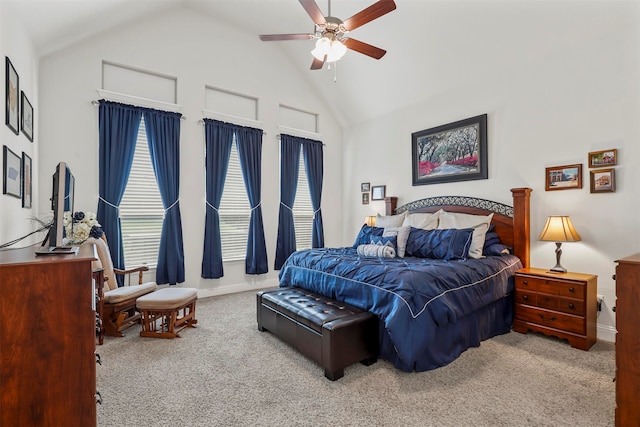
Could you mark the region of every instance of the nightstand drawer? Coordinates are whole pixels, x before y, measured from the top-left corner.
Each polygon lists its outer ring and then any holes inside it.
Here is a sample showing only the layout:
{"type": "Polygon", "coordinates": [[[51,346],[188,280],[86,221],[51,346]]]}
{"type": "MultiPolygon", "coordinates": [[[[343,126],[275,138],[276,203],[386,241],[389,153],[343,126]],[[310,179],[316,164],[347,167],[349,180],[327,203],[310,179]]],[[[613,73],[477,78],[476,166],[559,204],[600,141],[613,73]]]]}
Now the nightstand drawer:
{"type": "Polygon", "coordinates": [[[579,334],[585,334],[585,321],[584,317],[576,316],[543,309],[538,309],[534,307],[518,304],[517,309],[517,318],[529,322],[534,323],[548,327],[579,334]]]}
{"type": "Polygon", "coordinates": [[[585,287],[583,283],[580,283],[558,279],[544,278],[517,275],[515,278],[515,285],[517,289],[540,292],[549,294],[565,296],[582,299],[585,297],[585,287]]]}
{"type": "Polygon", "coordinates": [[[532,305],[537,306],[537,293],[533,292],[529,292],[528,290],[523,290],[515,289],[515,301],[516,303],[532,305]]]}

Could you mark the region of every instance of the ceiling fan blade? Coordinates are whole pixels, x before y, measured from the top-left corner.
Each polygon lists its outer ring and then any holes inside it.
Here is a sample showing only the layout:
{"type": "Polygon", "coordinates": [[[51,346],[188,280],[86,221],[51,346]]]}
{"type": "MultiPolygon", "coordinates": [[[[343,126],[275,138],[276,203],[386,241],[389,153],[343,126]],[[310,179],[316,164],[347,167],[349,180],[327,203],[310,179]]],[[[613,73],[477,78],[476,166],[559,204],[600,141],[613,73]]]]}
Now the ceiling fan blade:
{"type": "Polygon", "coordinates": [[[325,61],[326,59],[326,54],[324,60],[318,60],[318,59],[314,57],[312,64],[310,68],[311,70],[315,70],[322,69],[325,61]]]}
{"type": "Polygon", "coordinates": [[[293,40],[309,40],[315,38],[314,34],[305,34],[299,33],[301,34],[279,34],[261,35],[259,36],[260,40],[265,41],[270,41],[293,40]]]}
{"type": "Polygon", "coordinates": [[[379,0],[379,1],[365,9],[357,13],[343,22],[344,27],[348,30],[351,31],[363,25],[388,13],[396,9],[396,3],[392,0],[379,0]]]}
{"type": "Polygon", "coordinates": [[[300,3],[306,11],[316,25],[324,25],[326,22],[325,18],[322,12],[315,1],[316,0],[299,0],[300,3]]]}
{"type": "Polygon", "coordinates": [[[382,58],[386,53],[386,51],[377,47],[371,45],[352,38],[344,39],[343,43],[347,48],[358,52],[376,59],[382,58]]]}

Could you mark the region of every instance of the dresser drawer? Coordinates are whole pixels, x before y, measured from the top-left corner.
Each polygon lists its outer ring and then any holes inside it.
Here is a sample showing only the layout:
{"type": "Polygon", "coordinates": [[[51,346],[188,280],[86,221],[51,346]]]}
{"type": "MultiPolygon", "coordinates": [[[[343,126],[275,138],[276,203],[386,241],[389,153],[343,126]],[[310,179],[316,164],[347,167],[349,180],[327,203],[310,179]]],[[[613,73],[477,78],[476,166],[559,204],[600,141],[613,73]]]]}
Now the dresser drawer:
{"type": "Polygon", "coordinates": [[[515,283],[516,289],[539,292],[556,295],[567,296],[572,298],[585,299],[585,287],[584,283],[547,278],[517,275],[515,278],[515,283]]]}
{"type": "Polygon", "coordinates": [[[537,293],[528,291],[529,290],[525,290],[515,289],[515,301],[516,303],[532,305],[537,306],[537,293]]]}
{"type": "Polygon", "coordinates": [[[516,312],[517,312],[516,316],[518,319],[552,328],[575,333],[578,334],[585,334],[585,321],[584,317],[572,315],[524,305],[518,304],[516,312]]]}

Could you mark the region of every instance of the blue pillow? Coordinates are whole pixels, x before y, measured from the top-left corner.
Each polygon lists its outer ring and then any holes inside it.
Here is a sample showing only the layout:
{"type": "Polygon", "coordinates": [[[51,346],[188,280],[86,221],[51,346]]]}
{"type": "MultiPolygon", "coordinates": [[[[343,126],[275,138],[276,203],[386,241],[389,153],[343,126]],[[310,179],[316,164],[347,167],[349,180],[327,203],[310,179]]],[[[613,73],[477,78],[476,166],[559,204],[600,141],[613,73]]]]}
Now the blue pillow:
{"type": "Polygon", "coordinates": [[[380,245],[389,245],[393,247],[395,249],[397,246],[397,237],[395,236],[381,237],[383,236],[372,236],[374,235],[370,236],[370,242],[371,244],[380,245]]]}
{"type": "Polygon", "coordinates": [[[492,255],[496,256],[500,256],[511,253],[511,252],[510,248],[500,243],[496,243],[496,244],[491,245],[488,247],[483,249],[483,255],[491,256],[492,255]]]}
{"type": "Polygon", "coordinates": [[[364,224],[361,228],[352,247],[356,249],[359,245],[370,244],[371,242],[371,236],[382,236],[385,228],[373,227],[364,224]]]}
{"type": "Polygon", "coordinates": [[[470,246],[474,229],[447,229],[425,230],[414,228],[412,227],[408,238],[406,251],[409,256],[424,258],[428,258],[450,260],[465,260],[468,256],[470,246]]]}
{"type": "Polygon", "coordinates": [[[483,247],[483,254],[486,249],[495,244],[499,244],[501,243],[500,239],[498,235],[495,231],[490,231],[486,233],[485,237],[485,241],[483,247]]]}

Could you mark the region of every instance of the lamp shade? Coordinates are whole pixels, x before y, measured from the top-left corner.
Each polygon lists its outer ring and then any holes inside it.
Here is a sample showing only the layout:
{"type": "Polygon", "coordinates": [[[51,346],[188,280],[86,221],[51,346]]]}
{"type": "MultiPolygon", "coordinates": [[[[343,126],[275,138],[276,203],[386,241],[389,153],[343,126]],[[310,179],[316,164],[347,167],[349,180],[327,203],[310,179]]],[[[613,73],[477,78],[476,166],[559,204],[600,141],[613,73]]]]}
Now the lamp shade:
{"type": "Polygon", "coordinates": [[[364,222],[367,226],[374,227],[376,223],[376,216],[366,216],[364,222]]]}
{"type": "Polygon", "coordinates": [[[311,53],[315,58],[321,61],[334,62],[340,59],[347,52],[347,48],[340,40],[333,38],[332,40],[328,37],[323,37],[317,40],[315,49],[312,50],[311,53]]]}
{"type": "Polygon", "coordinates": [[[579,241],[582,239],[573,226],[569,216],[549,216],[543,229],[539,236],[538,240],[544,241],[563,242],[568,242],[579,241]]]}

